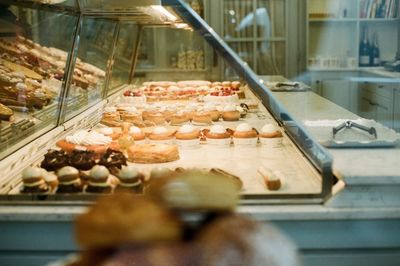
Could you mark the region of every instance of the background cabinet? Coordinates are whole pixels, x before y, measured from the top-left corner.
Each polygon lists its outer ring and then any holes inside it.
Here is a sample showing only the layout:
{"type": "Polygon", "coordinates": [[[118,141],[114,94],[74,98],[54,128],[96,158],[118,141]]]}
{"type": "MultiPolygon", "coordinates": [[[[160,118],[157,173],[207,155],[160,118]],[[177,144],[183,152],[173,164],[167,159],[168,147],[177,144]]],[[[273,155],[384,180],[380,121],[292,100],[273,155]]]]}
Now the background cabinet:
{"type": "Polygon", "coordinates": [[[400,132],[400,87],[398,84],[398,86],[394,91],[394,129],[399,132],[400,132]]]}

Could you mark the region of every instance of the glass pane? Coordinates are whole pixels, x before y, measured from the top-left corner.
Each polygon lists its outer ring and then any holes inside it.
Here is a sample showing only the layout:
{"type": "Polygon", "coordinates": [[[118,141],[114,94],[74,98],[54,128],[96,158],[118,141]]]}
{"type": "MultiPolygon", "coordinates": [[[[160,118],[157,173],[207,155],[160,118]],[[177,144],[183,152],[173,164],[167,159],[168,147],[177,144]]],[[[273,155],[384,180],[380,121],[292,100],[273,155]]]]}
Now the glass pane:
{"type": "Polygon", "coordinates": [[[109,57],[111,54],[114,33],[116,26],[116,22],[100,19],[84,18],[83,20],[81,33],[77,60],[75,65],[74,74],[67,99],[66,120],[70,119],[84,110],[101,100],[105,86],[106,73],[109,57]]]}
{"type": "Polygon", "coordinates": [[[253,42],[239,42],[235,43],[229,43],[230,47],[234,50],[241,59],[251,67],[249,68],[255,69],[254,55],[253,42]]]}
{"type": "Polygon", "coordinates": [[[0,30],[2,34],[0,45],[0,117],[2,121],[0,125],[0,159],[6,155],[56,126],[58,114],[58,102],[63,80],[68,53],[72,47],[73,34],[78,18],[66,14],[40,11],[12,6],[2,6],[0,24],[0,30]],[[63,26],[61,31],[55,28],[63,26]]]}
{"type": "Polygon", "coordinates": [[[254,29],[253,24],[254,14],[253,16],[254,9],[253,0],[225,0],[223,3],[223,37],[227,40],[234,38],[249,38],[254,36],[254,29]]]}
{"type": "Polygon", "coordinates": [[[116,49],[114,57],[114,63],[112,71],[112,76],[108,90],[108,94],[112,93],[117,87],[125,83],[128,83],[133,57],[133,55],[139,32],[137,24],[123,23],[120,27],[120,32],[118,38],[116,49]]]}
{"type": "Polygon", "coordinates": [[[270,38],[285,37],[286,31],[286,23],[285,4],[285,0],[258,0],[257,8],[256,13],[256,19],[257,37],[270,38]]]}
{"type": "Polygon", "coordinates": [[[258,56],[257,57],[257,74],[262,75],[282,75],[282,73],[285,73],[286,60],[285,51],[285,42],[270,42],[264,41],[266,42],[259,42],[257,45],[258,56]]]}

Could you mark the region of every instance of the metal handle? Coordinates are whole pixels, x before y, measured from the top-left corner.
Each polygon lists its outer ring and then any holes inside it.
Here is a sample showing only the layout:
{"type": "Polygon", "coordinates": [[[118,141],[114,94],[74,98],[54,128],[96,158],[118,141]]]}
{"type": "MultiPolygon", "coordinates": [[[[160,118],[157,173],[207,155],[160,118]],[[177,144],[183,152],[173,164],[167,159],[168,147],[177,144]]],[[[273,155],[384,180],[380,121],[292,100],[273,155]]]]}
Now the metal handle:
{"type": "Polygon", "coordinates": [[[335,138],[335,135],[340,131],[343,129],[348,129],[354,127],[367,132],[375,137],[376,140],[377,136],[377,133],[375,128],[373,127],[367,127],[351,121],[349,120],[337,126],[332,128],[333,138],[335,138]]]}

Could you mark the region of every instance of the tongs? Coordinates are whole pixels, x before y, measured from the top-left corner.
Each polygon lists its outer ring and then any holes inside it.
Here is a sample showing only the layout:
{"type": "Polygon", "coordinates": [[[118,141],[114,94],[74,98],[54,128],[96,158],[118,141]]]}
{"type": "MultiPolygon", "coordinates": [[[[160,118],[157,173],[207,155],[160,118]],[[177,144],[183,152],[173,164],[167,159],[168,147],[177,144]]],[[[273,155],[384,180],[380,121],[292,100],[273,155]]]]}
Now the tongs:
{"type": "Polygon", "coordinates": [[[344,129],[349,129],[353,127],[367,132],[371,135],[373,135],[376,140],[377,138],[377,132],[375,128],[373,127],[367,127],[351,121],[349,120],[337,126],[332,128],[333,138],[335,138],[335,135],[340,131],[344,129]]]}

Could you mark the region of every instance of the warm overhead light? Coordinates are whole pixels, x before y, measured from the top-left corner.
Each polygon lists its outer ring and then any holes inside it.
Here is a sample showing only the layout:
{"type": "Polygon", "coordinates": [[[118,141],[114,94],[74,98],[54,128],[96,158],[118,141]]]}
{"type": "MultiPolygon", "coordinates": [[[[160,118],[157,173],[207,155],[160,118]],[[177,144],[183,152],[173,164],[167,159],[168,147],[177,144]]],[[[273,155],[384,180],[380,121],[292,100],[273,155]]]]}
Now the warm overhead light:
{"type": "Polygon", "coordinates": [[[191,29],[191,27],[186,23],[174,23],[174,27],[180,29],[191,29]]]}
{"type": "Polygon", "coordinates": [[[176,21],[178,18],[172,14],[166,9],[163,7],[159,5],[152,5],[151,8],[156,11],[162,14],[166,17],[167,17],[168,20],[172,21],[176,21]]]}

